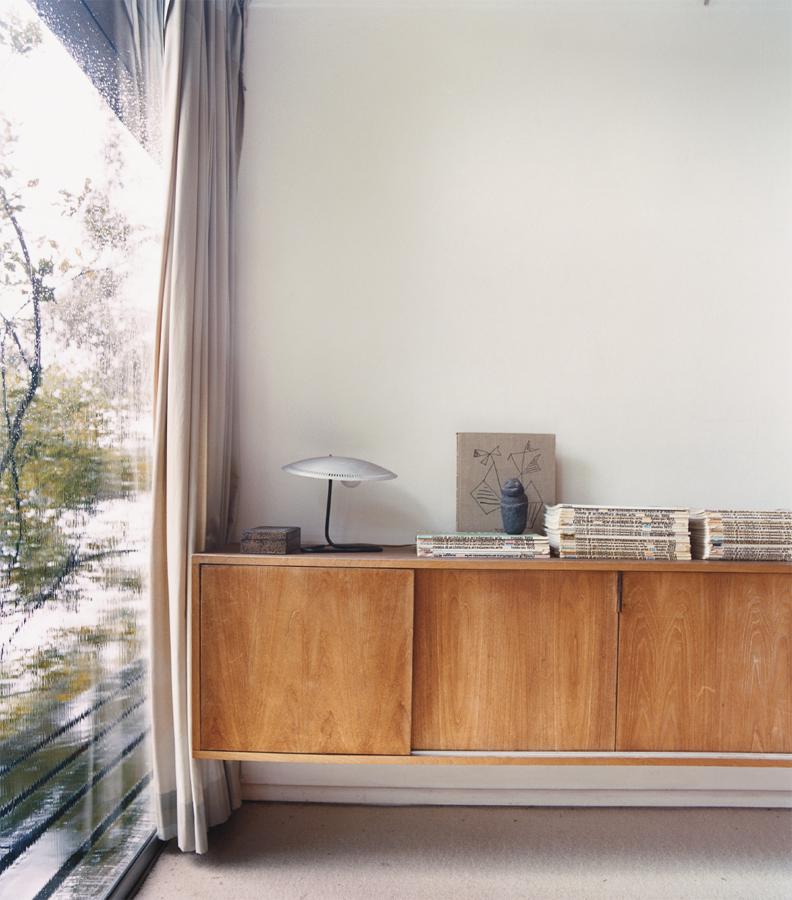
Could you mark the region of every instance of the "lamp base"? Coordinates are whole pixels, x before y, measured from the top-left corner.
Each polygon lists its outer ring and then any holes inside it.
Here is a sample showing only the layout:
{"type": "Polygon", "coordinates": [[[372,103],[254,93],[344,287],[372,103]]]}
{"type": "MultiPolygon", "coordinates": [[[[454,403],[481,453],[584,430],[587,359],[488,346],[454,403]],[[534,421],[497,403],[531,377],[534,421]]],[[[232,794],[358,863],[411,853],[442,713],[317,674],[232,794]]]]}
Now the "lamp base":
{"type": "Polygon", "coordinates": [[[337,544],[332,543],[323,545],[313,545],[302,547],[300,552],[309,553],[323,553],[346,552],[380,552],[384,549],[382,547],[369,544],[337,544]]]}

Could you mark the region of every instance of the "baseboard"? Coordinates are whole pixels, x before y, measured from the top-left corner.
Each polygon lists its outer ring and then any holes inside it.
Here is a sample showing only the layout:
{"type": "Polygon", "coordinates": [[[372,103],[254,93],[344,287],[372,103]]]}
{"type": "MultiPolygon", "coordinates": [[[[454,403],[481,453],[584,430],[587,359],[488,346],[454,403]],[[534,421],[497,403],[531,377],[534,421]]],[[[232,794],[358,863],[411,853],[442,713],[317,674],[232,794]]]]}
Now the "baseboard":
{"type": "Polygon", "coordinates": [[[337,765],[284,762],[246,762],[242,764],[242,798],[248,800],[389,805],[602,806],[656,806],[792,808],[792,768],[703,766],[699,765],[649,766],[459,766],[337,765]]]}
{"type": "Polygon", "coordinates": [[[792,793],[784,791],[681,791],[647,790],[535,790],[362,788],[304,785],[276,785],[245,783],[242,787],[242,799],[250,801],[293,802],[398,806],[421,805],[609,807],[721,807],[792,808],[792,793]]]}

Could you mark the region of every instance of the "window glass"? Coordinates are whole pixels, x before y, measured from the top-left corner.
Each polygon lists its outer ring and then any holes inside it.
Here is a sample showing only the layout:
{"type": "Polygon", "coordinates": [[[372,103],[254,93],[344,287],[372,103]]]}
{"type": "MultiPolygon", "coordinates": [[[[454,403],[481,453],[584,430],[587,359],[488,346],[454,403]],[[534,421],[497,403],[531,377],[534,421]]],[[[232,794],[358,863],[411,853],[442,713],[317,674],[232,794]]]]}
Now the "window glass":
{"type": "Polygon", "coordinates": [[[18,900],[37,897],[105,897],[154,828],[146,789],[150,780],[146,648],[151,410],[151,348],[159,266],[160,174],[158,164],[120,120],[59,42],[23,0],[0,0],[0,513],[0,895],[18,900]]]}

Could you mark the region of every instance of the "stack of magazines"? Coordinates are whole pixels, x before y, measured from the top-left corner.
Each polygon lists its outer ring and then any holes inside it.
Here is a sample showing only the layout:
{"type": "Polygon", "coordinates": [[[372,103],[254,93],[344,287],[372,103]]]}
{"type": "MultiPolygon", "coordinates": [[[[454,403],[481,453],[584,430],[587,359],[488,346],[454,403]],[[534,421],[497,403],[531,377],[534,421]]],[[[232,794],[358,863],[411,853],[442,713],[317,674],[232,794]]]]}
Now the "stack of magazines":
{"type": "Polygon", "coordinates": [[[511,535],[502,533],[469,533],[418,534],[416,540],[418,557],[453,558],[481,558],[485,557],[504,558],[545,558],[550,556],[550,545],[546,535],[532,534],[511,535]]]}
{"type": "Polygon", "coordinates": [[[577,558],[690,560],[689,509],[673,507],[631,507],[558,504],[545,509],[545,529],[553,552],[561,558],[577,558]]]}
{"type": "Polygon", "coordinates": [[[690,528],[693,555],[697,558],[732,560],[766,560],[787,561],[792,560],[792,511],[786,510],[765,511],[743,510],[703,510],[691,510],[690,528]]]}

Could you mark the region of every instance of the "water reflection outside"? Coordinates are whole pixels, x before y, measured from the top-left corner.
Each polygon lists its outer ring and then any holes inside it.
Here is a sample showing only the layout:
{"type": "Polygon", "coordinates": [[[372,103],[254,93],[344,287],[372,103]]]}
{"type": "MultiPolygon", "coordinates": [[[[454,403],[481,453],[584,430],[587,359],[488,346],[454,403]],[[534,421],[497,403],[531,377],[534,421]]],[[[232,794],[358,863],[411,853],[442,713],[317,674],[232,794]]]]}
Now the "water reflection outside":
{"type": "MultiPolygon", "coordinates": [[[[111,555],[85,567],[71,582],[68,609],[46,613],[35,623],[42,636],[38,647],[7,655],[4,661],[0,760],[0,894],[17,898],[45,896],[103,897],[154,828],[145,791],[149,779],[148,726],[145,665],[142,650],[145,593],[138,573],[129,563],[130,553],[116,565],[111,555]]],[[[115,503],[104,512],[109,526],[114,505],[119,529],[126,525],[123,504],[115,503]]],[[[146,537],[141,533],[133,544],[143,545],[146,537]]],[[[144,502],[135,511],[142,514],[144,502]]]]}
{"type": "Polygon", "coordinates": [[[19,899],[51,897],[105,897],[154,828],[146,791],[150,778],[146,646],[150,452],[150,357],[158,265],[159,169],[106,107],[84,75],[23,2],[0,0],[0,445],[0,895],[19,899]]]}

